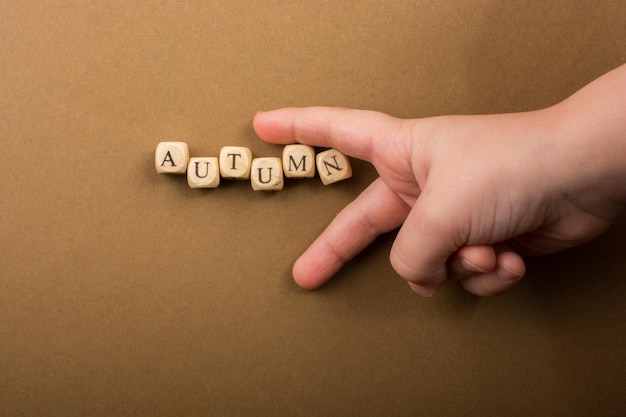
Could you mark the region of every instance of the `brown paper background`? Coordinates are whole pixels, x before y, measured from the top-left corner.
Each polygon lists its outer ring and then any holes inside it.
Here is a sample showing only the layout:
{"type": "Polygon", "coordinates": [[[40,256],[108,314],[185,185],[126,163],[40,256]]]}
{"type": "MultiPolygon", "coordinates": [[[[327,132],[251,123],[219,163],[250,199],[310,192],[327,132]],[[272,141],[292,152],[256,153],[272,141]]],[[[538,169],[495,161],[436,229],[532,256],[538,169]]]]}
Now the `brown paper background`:
{"type": "Polygon", "coordinates": [[[261,143],[250,126],[255,111],[287,106],[327,105],[374,109],[402,117],[520,111],[554,104],[604,72],[626,62],[626,8],[623,1],[377,1],[342,2],[244,1],[27,2],[8,0],[0,2],[0,139],[2,155],[0,217],[0,416],[180,416],[184,415],[437,416],[616,416],[626,414],[625,251],[626,224],[623,219],[595,242],[556,256],[529,260],[528,277],[512,291],[493,299],[477,299],[452,284],[431,300],[414,296],[387,263],[393,235],[383,236],[319,292],[304,292],[291,281],[290,265],[335,215],[376,177],[371,165],[354,160],[354,178],[327,188],[317,180],[288,181],[284,190],[275,194],[254,193],[247,182],[224,182],[217,190],[191,190],[183,177],[156,175],[153,158],[156,143],[166,140],[186,140],[194,156],[216,156],[221,145],[248,145],[255,155],[277,156],[282,148],[261,143]]]}

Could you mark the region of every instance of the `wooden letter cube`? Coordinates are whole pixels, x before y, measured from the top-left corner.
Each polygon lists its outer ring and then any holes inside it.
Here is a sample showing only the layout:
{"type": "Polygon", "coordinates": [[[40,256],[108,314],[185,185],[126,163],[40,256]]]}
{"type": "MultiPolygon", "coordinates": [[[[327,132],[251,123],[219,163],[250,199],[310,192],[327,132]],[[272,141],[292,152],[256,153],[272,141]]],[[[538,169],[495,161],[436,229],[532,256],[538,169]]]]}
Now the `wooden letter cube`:
{"type": "Polygon", "coordinates": [[[341,181],[350,178],[352,175],[352,171],[350,163],[346,155],[335,149],[330,149],[317,154],[316,159],[317,170],[324,185],[326,185],[341,181]]]}
{"type": "Polygon", "coordinates": [[[219,157],[219,163],[220,173],[223,178],[234,179],[249,179],[252,159],[252,154],[249,148],[233,146],[226,146],[221,149],[219,157]]]}
{"type": "Polygon", "coordinates": [[[275,191],[282,190],[284,182],[283,177],[283,171],[280,158],[273,157],[253,158],[251,172],[251,184],[254,191],[275,191]]]}
{"type": "Polygon", "coordinates": [[[291,144],[284,147],[282,155],[282,160],[284,175],[289,178],[312,178],[315,174],[315,152],[312,146],[300,144],[291,144]]]}
{"type": "Polygon", "coordinates": [[[187,177],[188,183],[191,188],[218,188],[220,181],[219,166],[217,157],[193,157],[195,158],[190,158],[187,173],[187,177]]]}
{"type": "Polygon", "coordinates": [[[160,142],[157,146],[155,154],[155,163],[157,172],[167,174],[185,174],[187,169],[189,158],[189,149],[187,143],[183,142],[160,142]]]}

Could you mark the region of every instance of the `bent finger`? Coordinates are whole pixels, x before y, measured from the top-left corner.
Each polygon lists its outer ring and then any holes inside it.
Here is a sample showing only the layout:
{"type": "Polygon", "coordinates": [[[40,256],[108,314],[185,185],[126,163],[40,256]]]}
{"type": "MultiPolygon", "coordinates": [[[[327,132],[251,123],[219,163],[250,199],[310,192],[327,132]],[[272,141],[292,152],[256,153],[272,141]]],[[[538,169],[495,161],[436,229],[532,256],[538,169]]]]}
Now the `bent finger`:
{"type": "Polygon", "coordinates": [[[398,227],[406,218],[409,212],[409,206],[379,178],[372,183],[360,196],[342,210],[322,233],[298,259],[293,266],[293,278],[303,288],[310,290],[316,289],[325,283],[345,264],[365,248],[377,237],[398,227]]]}
{"type": "Polygon", "coordinates": [[[520,255],[505,246],[501,245],[496,247],[496,264],[494,270],[484,273],[479,273],[472,276],[461,281],[461,285],[469,292],[475,295],[486,297],[501,294],[515,285],[522,279],[526,271],[524,262],[520,255]]]}
{"type": "Polygon", "coordinates": [[[441,288],[448,278],[447,263],[449,257],[455,253],[465,240],[463,231],[455,207],[431,192],[421,194],[399,232],[391,251],[390,258],[393,267],[400,276],[411,283],[410,287],[421,295],[429,296],[441,288]]]}
{"type": "Polygon", "coordinates": [[[456,252],[452,255],[448,261],[448,280],[453,281],[457,281],[465,279],[475,275],[492,271],[496,265],[496,254],[494,248],[490,245],[470,245],[468,246],[463,246],[456,252]]]}

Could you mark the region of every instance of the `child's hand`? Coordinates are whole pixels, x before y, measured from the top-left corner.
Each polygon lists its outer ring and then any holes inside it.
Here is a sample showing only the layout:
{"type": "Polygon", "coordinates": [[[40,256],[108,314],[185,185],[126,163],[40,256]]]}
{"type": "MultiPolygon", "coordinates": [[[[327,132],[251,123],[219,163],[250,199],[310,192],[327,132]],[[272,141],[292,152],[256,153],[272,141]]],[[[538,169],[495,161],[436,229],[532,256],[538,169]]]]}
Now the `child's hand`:
{"type": "MultiPolygon", "coordinates": [[[[431,295],[448,281],[459,280],[469,292],[479,295],[496,295],[513,286],[525,273],[524,255],[546,254],[562,250],[592,239],[606,229],[622,208],[615,198],[599,186],[605,179],[602,161],[591,161],[585,135],[573,133],[566,124],[573,105],[560,105],[548,109],[527,113],[481,116],[449,116],[415,120],[401,120],[376,112],[331,108],[291,108],[256,114],[253,128],[267,142],[284,144],[296,142],[323,147],[333,147],[353,157],[370,161],[381,176],[340,213],[293,266],[293,277],[305,289],[314,289],[322,285],[346,263],[381,234],[402,226],[391,250],[390,260],[393,267],[418,294],[431,295]]],[[[601,157],[599,150],[593,157],[601,157]]]]}

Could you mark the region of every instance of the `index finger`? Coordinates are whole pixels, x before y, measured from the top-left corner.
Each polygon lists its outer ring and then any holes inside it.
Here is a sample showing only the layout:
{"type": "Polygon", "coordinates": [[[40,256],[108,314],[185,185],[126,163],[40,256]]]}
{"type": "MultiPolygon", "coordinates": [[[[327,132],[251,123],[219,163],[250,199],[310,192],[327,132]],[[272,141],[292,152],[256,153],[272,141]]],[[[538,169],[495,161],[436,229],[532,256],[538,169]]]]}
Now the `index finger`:
{"type": "Polygon", "coordinates": [[[381,144],[386,144],[399,120],[391,116],[374,111],[324,107],[309,107],[305,108],[286,108],[265,112],[258,112],[253,119],[253,127],[260,138],[267,142],[279,144],[301,143],[316,146],[334,148],[350,156],[371,162],[381,144]]]}

